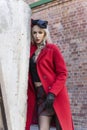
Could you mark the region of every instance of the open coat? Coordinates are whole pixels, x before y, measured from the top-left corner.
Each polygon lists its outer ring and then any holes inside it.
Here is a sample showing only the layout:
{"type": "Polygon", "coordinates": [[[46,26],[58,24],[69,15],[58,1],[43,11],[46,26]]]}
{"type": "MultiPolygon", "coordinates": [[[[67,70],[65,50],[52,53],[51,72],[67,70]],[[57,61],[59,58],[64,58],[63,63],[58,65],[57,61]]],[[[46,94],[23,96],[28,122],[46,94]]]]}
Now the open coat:
{"type": "MultiPolygon", "coordinates": [[[[48,94],[48,92],[54,93],[56,97],[55,98],[53,106],[56,114],[59,120],[60,124],[62,128],[62,130],[74,130],[73,125],[72,118],[71,114],[70,107],[69,99],[66,86],[65,86],[67,75],[67,71],[65,63],[63,58],[57,46],[56,45],[47,43],[45,47],[42,50],[36,62],[37,67],[37,71],[41,81],[43,85],[44,91],[45,89],[46,94],[48,94]]],[[[35,119],[36,119],[35,108],[36,103],[36,99],[34,87],[32,81],[31,74],[29,73],[28,87],[28,91],[27,110],[26,129],[26,130],[30,130],[30,126],[32,123],[34,118],[35,119]]],[[[34,53],[37,48],[35,45],[31,45],[30,58],[34,53]]]]}

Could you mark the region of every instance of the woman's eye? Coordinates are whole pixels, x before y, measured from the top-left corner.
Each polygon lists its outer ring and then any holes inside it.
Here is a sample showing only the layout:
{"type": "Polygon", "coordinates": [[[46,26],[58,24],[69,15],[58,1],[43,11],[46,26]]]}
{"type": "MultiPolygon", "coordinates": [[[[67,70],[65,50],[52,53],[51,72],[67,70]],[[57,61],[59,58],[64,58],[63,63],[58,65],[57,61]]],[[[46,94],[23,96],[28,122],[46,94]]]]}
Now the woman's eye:
{"type": "Polygon", "coordinates": [[[40,34],[44,33],[40,31],[39,34],[40,34]]]}
{"type": "Polygon", "coordinates": [[[36,34],[36,32],[33,32],[33,34],[36,34]]]}

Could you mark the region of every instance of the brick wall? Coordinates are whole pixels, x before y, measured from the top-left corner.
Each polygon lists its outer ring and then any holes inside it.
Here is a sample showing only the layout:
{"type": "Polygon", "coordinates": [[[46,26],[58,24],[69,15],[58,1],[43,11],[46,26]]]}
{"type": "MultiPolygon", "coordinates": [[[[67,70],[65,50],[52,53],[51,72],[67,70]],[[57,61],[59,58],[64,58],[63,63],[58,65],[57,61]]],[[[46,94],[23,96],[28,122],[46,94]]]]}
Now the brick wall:
{"type": "Polygon", "coordinates": [[[61,0],[63,1],[58,0],[54,0],[54,1],[47,4],[42,5],[38,7],[32,9],[32,18],[37,19],[44,19],[49,21],[49,28],[51,35],[53,43],[58,44],[65,59],[67,65],[68,71],[68,78],[67,83],[70,99],[71,106],[72,112],[75,128],[77,130],[87,130],[87,1],[85,0],[61,0]]]}

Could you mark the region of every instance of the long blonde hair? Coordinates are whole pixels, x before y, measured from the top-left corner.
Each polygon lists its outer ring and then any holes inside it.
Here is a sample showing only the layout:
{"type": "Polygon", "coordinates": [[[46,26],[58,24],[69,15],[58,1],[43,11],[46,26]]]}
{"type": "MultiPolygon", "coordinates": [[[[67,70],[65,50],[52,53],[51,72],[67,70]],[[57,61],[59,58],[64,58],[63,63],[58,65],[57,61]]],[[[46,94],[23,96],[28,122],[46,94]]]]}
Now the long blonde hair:
{"type": "Polygon", "coordinates": [[[45,42],[46,41],[50,43],[52,43],[52,41],[48,27],[45,29],[43,29],[46,34],[45,38],[45,42]]]}

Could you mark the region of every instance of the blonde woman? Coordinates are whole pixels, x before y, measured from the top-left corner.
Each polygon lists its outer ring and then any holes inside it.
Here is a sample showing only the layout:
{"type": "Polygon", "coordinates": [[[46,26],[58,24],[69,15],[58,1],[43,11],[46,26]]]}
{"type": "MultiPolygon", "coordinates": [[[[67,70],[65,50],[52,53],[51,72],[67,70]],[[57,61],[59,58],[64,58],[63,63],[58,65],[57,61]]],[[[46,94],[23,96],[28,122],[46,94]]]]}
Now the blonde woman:
{"type": "Polygon", "coordinates": [[[47,41],[48,37],[48,32],[47,30],[48,22],[43,20],[37,19],[39,20],[33,20],[32,18],[32,23],[31,34],[32,38],[30,54],[30,65],[29,72],[28,91],[27,111],[26,128],[26,130],[30,130],[30,125],[33,124],[38,124],[38,126],[39,130],[50,130],[50,126],[53,125],[55,126],[57,130],[74,130],[73,125],[71,113],[70,108],[69,100],[66,85],[65,87],[65,83],[67,78],[67,71],[65,63],[60,51],[58,47],[55,45],[51,43],[51,44],[47,41]]]}

